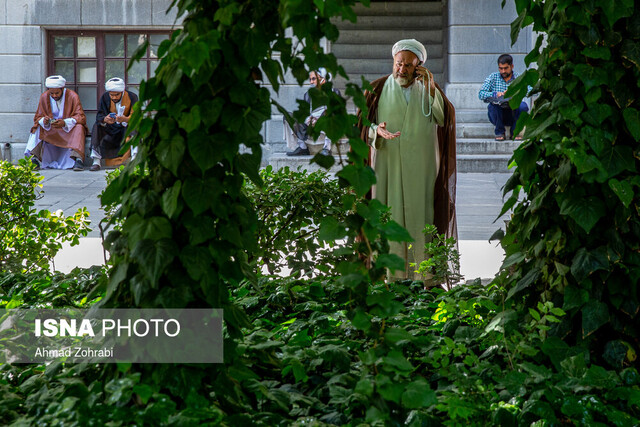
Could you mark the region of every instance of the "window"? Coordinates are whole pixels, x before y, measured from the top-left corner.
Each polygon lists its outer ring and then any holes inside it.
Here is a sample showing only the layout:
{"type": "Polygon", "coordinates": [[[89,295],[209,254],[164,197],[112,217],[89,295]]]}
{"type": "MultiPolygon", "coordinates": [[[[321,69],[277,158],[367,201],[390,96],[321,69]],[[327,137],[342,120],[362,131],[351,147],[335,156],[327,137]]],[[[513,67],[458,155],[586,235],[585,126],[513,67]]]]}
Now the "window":
{"type": "Polygon", "coordinates": [[[140,82],[153,76],[158,64],[158,47],[162,41],[169,38],[169,32],[130,31],[125,32],[59,31],[50,31],[48,35],[48,75],[58,74],[63,76],[67,81],[66,87],[76,91],[80,98],[87,117],[87,125],[91,131],[95,120],[99,98],[104,91],[104,83],[114,76],[124,78],[127,89],[138,94],[140,82]],[[148,38],[149,44],[143,57],[128,70],[126,70],[134,53],[148,38]]]}

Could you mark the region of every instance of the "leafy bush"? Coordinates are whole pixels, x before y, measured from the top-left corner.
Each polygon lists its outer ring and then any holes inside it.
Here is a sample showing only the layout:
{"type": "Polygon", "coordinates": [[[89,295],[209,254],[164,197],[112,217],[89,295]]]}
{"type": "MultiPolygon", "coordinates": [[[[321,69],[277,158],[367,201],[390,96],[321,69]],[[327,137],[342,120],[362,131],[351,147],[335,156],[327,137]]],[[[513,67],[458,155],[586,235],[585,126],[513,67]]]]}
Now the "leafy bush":
{"type": "Polygon", "coordinates": [[[48,269],[53,262],[53,258],[62,247],[62,242],[69,242],[73,245],[78,244],[79,238],[87,235],[89,222],[86,208],[79,209],[73,216],[65,217],[61,211],[52,213],[47,210],[35,210],[34,206],[37,195],[36,190],[43,186],[39,183],[44,177],[33,172],[35,165],[21,158],[17,166],[5,161],[0,161],[0,271],[7,272],[33,271],[39,269],[48,269]]]}
{"type": "Polygon", "coordinates": [[[465,278],[459,274],[460,268],[460,255],[457,249],[457,243],[455,239],[451,237],[447,238],[444,234],[438,234],[437,229],[434,225],[428,224],[423,231],[426,237],[425,254],[428,258],[420,262],[419,266],[412,263],[411,267],[417,267],[416,272],[422,275],[431,284],[436,286],[444,284],[449,291],[453,286],[465,278]]]}
{"type": "Polygon", "coordinates": [[[276,171],[269,166],[261,171],[262,185],[258,186],[248,181],[243,190],[253,205],[258,217],[258,251],[254,256],[258,266],[270,274],[281,274],[286,271],[289,276],[310,275],[315,273],[336,274],[335,268],[340,259],[334,254],[339,244],[319,240],[320,223],[329,216],[344,221],[345,214],[340,205],[342,197],[346,194],[345,189],[340,187],[337,180],[322,171],[308,173],[304,170],[291,171],[287,166],[276,171]]]}
{"type": "MultiPolygon", "coordinates": [[[[590,363],[588,352],[548,337],[549,326],[561,320],[565,313],[550,303],[534,307],[525,318],[512,310],[501,311],[507,291],[497,286],[464,285],[447,292],[437,289],[425,291],[420,282],[380,284],[371,288],[366,298],[370,314],[363,312],[350,322],[347,308],[354,303],[349,288],[334,277],[304,281],[288,278],[262,279],[257,287],[247,282],[233,291],[232,300],[244,310],[251,324],[233,349],[241,356],[217,376],[206,375],[194,365],[178,377],[172,365],[158,365],[145,370],[126,364],[100,367],[96,365],[2,366],[0,370],[0,389],[3,394],[0,416],[13,423],[144,424],[157,425],[223,423],[229,425],[361,424],[456,425],[529,425],[536,422],[588,425],[599,423],[624,426],[640,423],[640,376],[633,367],[617,372],[590,363]]],[[[100,286],[102,279],[73,288],[82,296],[93,286],[100,286]]],[[[13,288],[12,279],[5,276],[2,289],[13,288]]]]}

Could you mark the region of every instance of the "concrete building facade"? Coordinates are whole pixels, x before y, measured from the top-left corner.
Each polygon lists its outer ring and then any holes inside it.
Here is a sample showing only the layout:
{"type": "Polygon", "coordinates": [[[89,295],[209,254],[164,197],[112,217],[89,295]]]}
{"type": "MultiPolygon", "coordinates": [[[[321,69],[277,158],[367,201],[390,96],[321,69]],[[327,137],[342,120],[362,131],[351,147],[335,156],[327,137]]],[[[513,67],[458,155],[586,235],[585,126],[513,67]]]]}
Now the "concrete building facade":
{"type": "MultiPolygon", "coordinates": [[[[44,78],[63,69],[75,75],[70,87],[80,90],[90,126],[101,83],[126,62],[138,35],[161,39],[179,24],[174,10],[165,13],[172,0],[0,0],[0,100],[0,145],[10,144],[13,160],[22,156],[39,96],[44,90],[44,78]],[[94,90],[97,97],[92,101],[94,90]]],[[[535,44],[530,31],[524,32],[515,45],[511,47],[510,24],[516,16],[515,7],[510,0],[502,10],[500,0],[439,0],[441,1],[371,2],[371,8],[355,7],[360,20],[355,24],[338,22],[342,38],[326,49],[334,52],[354,80],[359,81],[358,74],[371,79],[391,72],[391,45],[400,38],[417,38],[427,45],[429,56],[427,64],[457,109],[459,152],[461,156],[502,156],[498,160],[502,162],[512,149],[506,145],[502,148],[479,143],[492,135],[492,128],[487,119],[485,104],[478,100],[478,91],[486,76],[497,69],[496,58],[503,53],[512,53],[517,71],[524,71],[524,57],[535,44]]],[[[277,163],[278,159],[286,159],[282,135],[282,116],[274,111],[272,119],[264,124],[265,162],[277,163]]],[[[292,110],[306,90],[290,78],[282,87],[277,101],[292,110]]],[[[145,64],[147,75],[152,75],[155,64],[152,45],[145,64]]],[[[135,86],[144,73],[142,69],[139,76],[131,79],[127,84],[135,86]]],[[[336,80],[337,87],[345,83],[336,80]]]]}
{"type": "MultiPolygon", "coordinates": [[[[86,109],[89,125],[93,124],[98,94],[105,78],[104,71],[98,69],[97,64],[104,62],[104,56],[100,59],[105,42],[104,36],[108,34],[107,40],[122,38],[121,51],[128,35],[142,34],[167,35],[176,24],[176,11],[166,12],[172,0],[0,0],[0,112],[0,142],[4,148],[8,142],[11,146],[11,155],[14,161],[22,157],[40,94],[45,90],[44,83],[46,76],[60,70],[67,70],[73,62],[77,76],[71,77],[60,71],[68,81],[67,87],[82,88],[81,98],[86,109]],[[62,42],[70,42],[71,53],[64,53],[64,46],[54,44],[56,33],[62,42]],[[52,58],[60,52],[60,61],[52,58]],[[95,41],[93,48],[87,42],[95,41]],[[91,96],[95,90],[95,99],[91,96]]],[[[122,51],[121,60],[113,59],[111,63],[118,70],[113,73],[121,74],[118,66],[124,64],[129,53],[122,51]]]]}

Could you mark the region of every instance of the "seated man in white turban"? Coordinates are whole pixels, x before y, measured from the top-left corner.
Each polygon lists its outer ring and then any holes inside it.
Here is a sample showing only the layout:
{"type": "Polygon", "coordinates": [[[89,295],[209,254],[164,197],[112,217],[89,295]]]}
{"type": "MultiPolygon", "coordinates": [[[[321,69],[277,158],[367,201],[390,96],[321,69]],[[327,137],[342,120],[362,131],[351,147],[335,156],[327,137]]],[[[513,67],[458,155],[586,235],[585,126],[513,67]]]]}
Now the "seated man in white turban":
{"type": "Polygon", "coordinates": [[[110,159],[118,157],[119,153],[134,104],[139,100],[135,93],[125,90],[125,81],[116,77],[109,80],[105,84],[106,92],[101,96],[95,123],[92,130],[91,145],[92,146],[91,155],[93,163],[89,170],[94,171],[98,171],[101,167],[101,159],[110,159]]]}
{"type": "Polygon", "coordinates": [[[434,224],[440,233],[457,239],[455,213],[456,154],[455,143],[455,110],[442,91],[434,81],[432,75],[423,65],[427,58],[427,53],[423,44],[413,39],[398,41],[392,48],[393,74],[371,82],[372,90],[365,92],[370,126],[365,125],[364,118],[359,111],[359,125],[362,139],[371,145],[369,164],[374,167],[377,181],[372,193],[373,197],[390,207],[392,219],[407,229],[414,240],[413,244],[391,242],[390,251],[406,260],[404,271],[396,272],[391,278],[396,279],[415,278],[414,273],[419,263],[425,259],[425,238],[423,231],[426,224],[434,224]]]}
{"type": "MultiPolygon", "coordinates": [[[[295,123],[292,130],[285,118],[284,121],[284,137],[288,148],[294,150],[286,153],[289,156],[311,155],[306,143],[309,136],[309,130],[326,111],[327,106],[321,106],[315,109],[311,106],[312,102],[309,89],[305,94],[303,99],[310,105],[310,115],[305,119],[304,123],[295,123]]],[[[318,70],[309,72],[310,87],[320,89],[325,83],[331,80],[331,75],[326,69],[321,67],[318,70]]],[[[320,153],[327,156],[331,155],[331,141],[322,131],[321,136],[324,136],[324,142],[323,147],[320,153]]],[[[340,96],[340,91],[334,88],[331,90],[340,96]]]]}
{"type": "Polygon", "coordinates": [[[40,97],[31,132],[25,153],[26,156],[33,156],[38,159],[40,168],[72,169],[79,171],[84,169],[83,161],[85,152],[86,118],[78,95],[72,90],[65,88],[66,80],[61,76],[55,75],[47,78],[45,82],[47,89],[40,97]]]}

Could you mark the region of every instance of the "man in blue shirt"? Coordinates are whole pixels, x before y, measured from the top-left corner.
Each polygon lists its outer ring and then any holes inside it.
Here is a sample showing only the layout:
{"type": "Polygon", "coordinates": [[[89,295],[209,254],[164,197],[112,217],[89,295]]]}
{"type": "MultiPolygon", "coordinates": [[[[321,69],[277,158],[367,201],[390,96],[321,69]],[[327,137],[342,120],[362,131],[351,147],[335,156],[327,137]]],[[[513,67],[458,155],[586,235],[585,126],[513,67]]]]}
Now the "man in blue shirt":
{"type": "MultiPolygon", "coordinates": [[[[501,141],[505,139],[505,126],[510,126],[512,134],[516,126],[517,121],[522,111],[528,111],[528,107],[526,103],[522,102],[518,109],[513,110],[509,107],[508,100],[504,98],[504,94],[511,83],[520,75],[513,70],[513,60],[510,54],[503,54],[498,59],[498,64],[499,72],[495,72],[486,78],[479,92],[479,99],[488,103],[488,116],[490,121],[495,127],[496,140],[501,141]]],[[[511,134],[512,139],[520,140],[522,137],[511,134]]]]}

